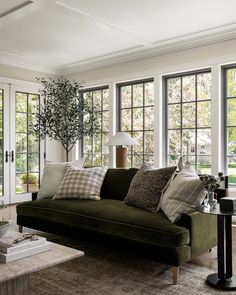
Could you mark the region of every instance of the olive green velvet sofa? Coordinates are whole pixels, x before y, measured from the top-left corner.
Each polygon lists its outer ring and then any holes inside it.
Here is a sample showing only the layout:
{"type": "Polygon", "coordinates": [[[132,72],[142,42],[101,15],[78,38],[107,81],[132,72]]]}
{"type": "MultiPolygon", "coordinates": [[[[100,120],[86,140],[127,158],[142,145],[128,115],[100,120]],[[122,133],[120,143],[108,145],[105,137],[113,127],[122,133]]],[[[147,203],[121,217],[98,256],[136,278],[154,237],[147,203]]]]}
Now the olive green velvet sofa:
{"type": "Polygon", "coordinates": [[[130,169],[109,169],[104,180],[101,191],[101,201],[85,200],[53,200],[49,198],[21,203],[17,205],[17,222],[21,230],[23,226],[52,233],[66,235],[71,234],[75,237],[81,238],[84,234],[92,236],[94,241],[102,238],[107,239],[107,244],[115,240],[116,245],[127,245],[127,249],[141,249],[142,253],[147,253],[159,261],[173,266],[173,278],[175,283],[177,282],[179,266],[188,261],[195,256],[215,246],[216,244],[216,218],[210,215],[194,212],[188,215],[183,215],[180,221],[176,224],[172,224],[160,210],[156,215],[142,209],[126,205],[123,201],[128,191],[130,183],[137,170],[132,168],[130,169]]]}

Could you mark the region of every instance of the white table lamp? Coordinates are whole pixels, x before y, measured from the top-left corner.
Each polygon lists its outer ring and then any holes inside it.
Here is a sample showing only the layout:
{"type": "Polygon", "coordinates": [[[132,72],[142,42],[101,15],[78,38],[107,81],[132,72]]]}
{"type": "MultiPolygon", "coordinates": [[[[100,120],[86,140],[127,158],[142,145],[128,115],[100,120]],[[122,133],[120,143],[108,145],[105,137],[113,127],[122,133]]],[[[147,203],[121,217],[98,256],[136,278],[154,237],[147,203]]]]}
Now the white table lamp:
{"type": "Polygon", "coordinates": [[[116,167],[119,168],[125,168],[127,165],[127,146],[130,146],[138,144],[136,142],[128,133],[124,132],[117,132],[105,145],[116,146],[116,167]]]}

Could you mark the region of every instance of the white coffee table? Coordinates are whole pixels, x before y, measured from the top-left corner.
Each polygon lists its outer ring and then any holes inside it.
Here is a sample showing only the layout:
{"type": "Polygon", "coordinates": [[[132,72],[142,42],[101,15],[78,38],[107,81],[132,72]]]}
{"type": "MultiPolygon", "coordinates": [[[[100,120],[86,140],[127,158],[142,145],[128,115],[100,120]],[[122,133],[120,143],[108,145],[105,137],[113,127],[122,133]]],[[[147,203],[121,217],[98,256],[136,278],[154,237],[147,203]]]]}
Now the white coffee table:
{"type": "Polygon", "coordinates": [[[84,252],[71,248],[54,243],[52,243],[52,250],[25,258],[16,261],[10,262],[5,264],[0,262],[0,294],[3,295],[17,294],[18,295],[24,295],[28,294],[29,284],[29,274],[54,265],[65,262],[72,259],[83,256],[84,252]]]}

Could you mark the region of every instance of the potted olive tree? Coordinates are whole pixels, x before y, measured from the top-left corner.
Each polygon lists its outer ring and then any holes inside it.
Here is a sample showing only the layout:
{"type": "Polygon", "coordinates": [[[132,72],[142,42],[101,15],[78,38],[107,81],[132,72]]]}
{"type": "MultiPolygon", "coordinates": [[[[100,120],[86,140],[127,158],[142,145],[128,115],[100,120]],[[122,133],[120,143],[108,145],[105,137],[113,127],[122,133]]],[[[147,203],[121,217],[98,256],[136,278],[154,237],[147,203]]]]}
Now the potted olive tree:
{"type": "Polygon", "coordinates": [[[66,158],[67,162],[69,153],[77,141],[83,138],[83,136],[91,136],[99,131],[99,124],[97,115],[92,110],[91,100],[83,98],[82,85],[76,82],[71,82],[66,79],[60,79],[56,80],[51,78],[48,80],[37,78],[42,83],[42,87],[39,91],[44,98],[44,104],[40,106],[36,115],[36,122],[33,127],[34,132],[43,140],[47,135],[49,139],[53,139],[60,142],[65,150],[66,154],[66,158]]]}

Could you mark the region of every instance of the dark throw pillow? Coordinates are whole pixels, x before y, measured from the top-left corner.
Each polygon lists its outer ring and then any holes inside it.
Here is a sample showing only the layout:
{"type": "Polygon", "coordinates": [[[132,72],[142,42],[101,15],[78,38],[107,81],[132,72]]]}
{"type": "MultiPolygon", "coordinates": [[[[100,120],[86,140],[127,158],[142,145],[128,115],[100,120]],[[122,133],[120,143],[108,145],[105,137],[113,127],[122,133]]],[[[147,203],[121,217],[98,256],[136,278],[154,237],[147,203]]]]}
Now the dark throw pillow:
{"type": "Polygon", "coordinates": [[[177,167],[176,166],[158,169],[153,169],[151,165],[144,163],[142,166],[133,178],[131,182],[129,190],[127,195],[124,200],[127,205],[129,205],[144,209],[151,212],[156,213],[158,210],[161,195],[163,189],[175,171],[177,167]]]}

